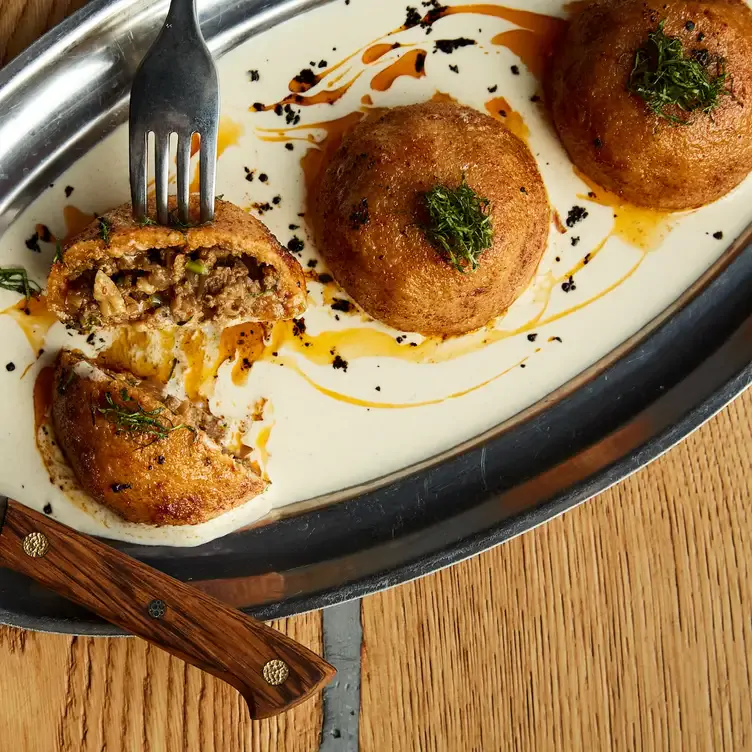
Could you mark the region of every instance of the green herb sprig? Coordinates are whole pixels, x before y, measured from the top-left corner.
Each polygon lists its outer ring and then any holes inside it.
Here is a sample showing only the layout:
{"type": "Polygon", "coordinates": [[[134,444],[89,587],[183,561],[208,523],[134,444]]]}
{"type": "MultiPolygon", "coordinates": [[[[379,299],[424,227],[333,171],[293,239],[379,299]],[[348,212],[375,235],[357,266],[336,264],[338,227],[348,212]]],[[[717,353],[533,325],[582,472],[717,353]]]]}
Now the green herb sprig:
{"type": "Polygon", "coordinates": [[[196,433],[196,429],[186,424],[173,425],[162,422],[159,417],[165,409],[160,407],[148,412],[132,397],[128,393],[126,389],[122,389],[120,395],[123,402],[134,402],[134,409],[130,410],[114,401],[110,392],[105,393],[105,407],[97,407],[96,411],[116,426],[118,430],[140,435],[151,437],[154,441],[166,439],[170,433],[184,429],[196,433]]]}
{"type": "Polygon", "coordinates": [[[484,251],[491,247],[493,239],[493,231],[490,214],[490,201],[486,198],[480,197],[467,183],[464,174],[459,188],[452,188],[442,185],[437,185],[424,194],[424,202],[428,213],[429,221],[424,230],[428,239],[438,250],[443,257],[459,272],[475,271],[479,265],[479,258],[484,251]]]}
{"type": "Polygon", "coordinates": [[[151,225],[155,225],[157,224],[155,220],[147,216],[145,216],[137,220],[137,224],[142,227],[151,225]]]}
{"type": "Polygon", "coordinates": [[[660,22],[657,29],[649,34],[647,42],[635,54],[634,64],[627,85],[627,90],[643,99],[653,113],[673,124],[687,125],[690,117],[682,117],[671,110],[677,108],[683,112],[690,113],[698,110],[708,114],[716,107],[720,96],[731,93],[726,87],[728,80],[723,59],[709,57],[706,51],[696,51],[685,57],[682,42],[679,38],[668,36],[663,32],[665,20],[660,22]]]}
{"type": "Polygon", "coordinates": [[[24,295],[27,301],[31,296],[38,296],[41,292],[40,286],[34,281],[28,278],[28,274],[23,267],[0,267],[0,288],[8,290],[24,295]]]}
{"type": "Polygon", "coordinates": [[[112,225],[108,220],[103,217],[98,217],[100,235],[107,246],[110,242],[110,232],[112,225]]]}
{"type": "Polygon", "coordinates": [[[55,240],[56,247],[55,254],[53,258],[53,263],[59,263],[57,262],[63,263],[63,253],[62,246],[59,240],[55,240]]]}

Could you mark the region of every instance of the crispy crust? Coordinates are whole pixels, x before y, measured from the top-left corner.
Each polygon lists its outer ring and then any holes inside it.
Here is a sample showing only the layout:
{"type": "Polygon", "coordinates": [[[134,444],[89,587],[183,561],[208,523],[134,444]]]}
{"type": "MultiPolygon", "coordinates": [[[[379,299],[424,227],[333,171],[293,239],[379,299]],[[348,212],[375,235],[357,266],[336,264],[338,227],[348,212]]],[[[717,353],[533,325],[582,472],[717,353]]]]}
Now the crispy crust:
{"type": "Polygon", "coordinates": [[[113,378],[78,353],[62,350],[58,357],[55,374],[52,411],[54,429],[60,446],[83,488],[95,499],[129,522],[159,525],[186,525],[204,522],[248,501],[264,490],[265,482],[247,466],[227,455],[201,431],[193,432],[183,429],[169,433],[167,438],[151,442],[117,429],[115,425],[97,411],[96,406],[105,405],[105,394],[109,392],[116,403],[131,410],[136,401],[146,412],[162,408],[159,418],[164,424],[179,425],[182,421],[148,391],[113,378]],[[133,401],[123,402],[120,391],[125,386],[133,401]],[[94,377],[87,375],[94,368],[94,377]]]}
{"type": "MultiPolygon", "coordinates": [[[[132,217],[130,204],[125,204],[101,216],[109,225],[109,242],[103,240],[98,219],[65,244],[63,261],[54,263],[49,274],[47,286],[48,305],[63,323],[75,326],[80,325],[73,318],[65,302],[70,282],[84,272],[98,266],[105,258],[117,258],[137,252],[155,249],[182,247],[187,254],[200,248],[219,246],[237,255],[246,254],[252,255],[261,263],[273,266],[279,275],[278,292],[273,296],[265,297],[259,310],[253,320],[269,321],[292,318],[301,314],[306,309],[306,290],[303,272],[298,262],[276,239],[261,222],[231,203],[218,199],[215,203],[215,218],[213,222],[183,230],[159,225],[139,225],[132,217]]],[[[153,314],[147,313],[138,323],[160,327],[164,322],[156,323],[153,314]]],[[[198,195],[191,196],[191,216],[199,217],[198,195]]],[[[218,322],[227,325],[241,322],[236,320],[218,322]]],[[[175,200],[172,196],[170,206],[175,209],[175,200]]],[[[154,215],[154,208],[152,204],[149,215],[154,215]]]]}
{"type": "Polygon", "coordinates": [[[472,109],[448,103],[431,102],[392,109],[374,121],[361,123],[347,136],[326,170],[316,202],[315,221],[318,247],[339,283],[372,316],[398,329],[436,335],[454,335],[477,329],[505,311],[523,291],[535,272],[546,245],[550,214],[545,188],[533,158],[526,145],[499,122],[472,109]],[[464,172],[469,185],[492,202],[493,246],[480,257],[480,268],[474,273],[461,274],[444,261],[421,230],[421,195],[436,184],[458,185],[464,172]],[[365,198],[369,217],[366,223],[353,222],[353,213],[365,198]]]}
{"type": "Polygon", "coordinates": [[[592,180],[633,203],[663,210],[693,209],[720,198],[744,179],[752,168],[752,11],[742,2],[699,2],[652,0],[607,0],[593,3],[575,17],[555,52],[547,82],[547,97],[556,128],[573,163],[592,180]],[[625,90],[636,52],[664,18],[666,35],[681,37],[685,50],[707,49],[710,55],[724,57],[727,71],[733,81],[733,96],[722,96],[711,117],[698,111],[692,114],[689,126],[673,126],[652,114],[642,100],[625,90]],[[685,27],[690,19],[695,25],[691,31],[685,27]]]}

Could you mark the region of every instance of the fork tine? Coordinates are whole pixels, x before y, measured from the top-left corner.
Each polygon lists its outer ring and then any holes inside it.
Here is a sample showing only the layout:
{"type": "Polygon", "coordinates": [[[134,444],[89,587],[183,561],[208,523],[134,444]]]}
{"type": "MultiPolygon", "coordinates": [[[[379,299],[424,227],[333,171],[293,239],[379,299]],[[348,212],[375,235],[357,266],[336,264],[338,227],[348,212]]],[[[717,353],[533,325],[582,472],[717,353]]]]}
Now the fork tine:
{"type": "Polygon", "coordinates": [[[147,190],[147,164],[146,160],[147,134],[132,127],[130,131],[129,147],[130,155],[129,154],[131,198],[134,216],[140,220],[146,217],[147,190]]]}
{"type": "Polygon", "coordinates": [[[187,136],[178,135],[177,158],[177,192],[178,214],[180,221],[185,224],[188,224],[190,220],[189,203],[190,183],[190,166],[192,134],[189,132],[187,136]]]}
{"type": "Polygon", "coordinates": [[[155,142],[156,156],[155,169],[156,191],[157,218],[159,223],[163,225],[169,225],[168,199],[169,161],[170,133],[155,133],[155,142]]]}
{"type": "Polygon", "coordinates": [[[214,206],[217,148],[217,131],[215,120],[214,127],[209,128],[206,133],[201,132],[200,153],[200,219],[201,223],[212,221],[214,217],[214,206]]]}

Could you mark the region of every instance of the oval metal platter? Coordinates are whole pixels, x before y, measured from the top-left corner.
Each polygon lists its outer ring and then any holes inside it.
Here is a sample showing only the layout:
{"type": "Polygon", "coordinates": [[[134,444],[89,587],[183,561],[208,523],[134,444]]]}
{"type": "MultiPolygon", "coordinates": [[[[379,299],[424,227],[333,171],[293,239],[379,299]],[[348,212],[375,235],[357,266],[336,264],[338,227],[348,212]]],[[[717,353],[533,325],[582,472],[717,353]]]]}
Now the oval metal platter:
{"type": "MultiPolygon", "coordinates": [[[[752,253],[748,246],[750,217],[743,216],[739,197],[725,205],[727,247],[720,248],[659,310],[644,308],[639,326],[593,360],[496,424],[395,470],[275,508],[263,522],[189,548],[113,541],[119,549],[261,618],[274,618],[325,606],[390,587],[461,560],[539,525],[610,486],[666,451],[746,388],[752,379],[752,253]]],[[[149,0],[93,0],[0,71],[0,234],[20,232],[17,221],[57,179],[125,123],[130,82],[141,59],[162,24],[168,3],[149,0]]],[[[242,45],[251,61],[254,39],[263,47],[263,35],[280,27],[310,19],[309,34],[315,36],[333,23],[367,26],[370,12],[376,20],[383,9],[376,0],[328,3],[317,0],[199,0],[202,28],[213,53],[219,58],[242,45]],[[358,13],[351,22],[341,14],[358,13]]],[[[3,570],[0,574],[0,621],[25,628],[84,634],[115,634],[117,630],[17,575],[3,570]]],[[[16,426],[4,420],[0,477],[10,477],[15,460],[10,437],[16,426]]],[[[683,237],[685,246],[711,247],[710,233],[690,228],[683,237]]],[[[392,17],[358,33],[385,36],[403,21],[392,17]]],[[[292,30],[288,47],[277,53],[286,59],[296,57],[296,38],[292,30]]],[[[552,2],[523,3],[525,11],[547,12],[552,2]]],[[[298,69],[310,64],[307,56],[287,66],[298,69]]],[[[340,60],[352,52],[345,43],[335,56],[340,60]]],[[[12,483],[2,491],[22,496],[12,483]]],[[[251,93],[237,106],[247,111],[251,93]]],[[[125,154],[116,169],[123,170],[125,154]]]]}

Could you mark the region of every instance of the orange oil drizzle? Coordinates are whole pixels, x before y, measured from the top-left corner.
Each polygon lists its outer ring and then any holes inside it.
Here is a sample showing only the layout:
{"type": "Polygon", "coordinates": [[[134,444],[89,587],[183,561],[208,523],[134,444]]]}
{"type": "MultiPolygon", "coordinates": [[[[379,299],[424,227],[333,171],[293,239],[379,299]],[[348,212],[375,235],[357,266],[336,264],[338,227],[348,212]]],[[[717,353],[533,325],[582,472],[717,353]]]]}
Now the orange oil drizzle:
{"type": "Polygon", "coordinates": [[[66,205],[63,209],[63,215],[66,228],[65,243],[81,232],[96,218],[96,214],[88,212],[84,212],[73,205],[66,205]]]}
{"type": "Polygon", "coordinates": [[[271,437],[271,433],[275,423],[271,424],[260,429],[254,441],[254,448],[258,454],[258,464],[260,468],[262,476],[265,480],[269,480],[266,470],[269,462],[270,454],[268,447],[268,443],[271,437]]]}
{"type": "Polygon", "coordinates": [[[578,194],[578,198],[612,208],[614,215],[614,225],[611,234],[621,239],[628,244],[645,251],[654,250],[659,246],[671,228],[671,213],[636,206],[626,203],[617,195],[595,184],[577,168],[573,167],[575,174],[588,186],[589,192],[585,194],[578,194]]]}
{"type": "MultiPolygon", "coordinates": [[[[227,116],[222,116],[219,123],[217,143],[217,161],[221,156],[230,147],[238,145],[244,129],[240,123],[227,116]]],[[[200,190],[200,167],[198,161],[195,166],[193,178],[190,185],[190,191],[195,192],[200,190]]],[[[191,155],[193,156],[200,149],[200,139],[197,134],[193,134],[191,144],[191,155]]]]}
{"type": "Polygon", "coordinates": [[[370,46],[364,51],[361,59],[364,64],[372,64],[393,50],[401,47],[402,45],[398,42],[390,44],[386,43],[381,43],[370,46]]]}
{"type": "Polygon", "coordinates": [[[99,354],[97,360],[102,366],[116,370],[126,370],[141,378],[153,380],[163,384],[167,383],[174,368],[174,359],[172,355],[175,344],[175,334],[172,330],[147,331],[125,326],[118,330],[108,348],[99,354]]]}
{"type": "Polygon", "coordinates": [[[223,331],[220,339],[219,352],[216,362],[217,371],[221,364],[229,360],[234,361],[231,378],[234,384],[240,387],[246,383],[253,363],[262,358],[265,351],[265,345],[266,327],[260,323],[253,322],[239,325],[228,328],[223,331]]]}
{"type": "Polygon", "coordinates": [[[48,309],[46,302],[46,296],[42,295],[22,300],[0,312],[0,315],[5,314],[14,319],[25,335],[35,355],[43,348],[48,331],[57,321],[55,314],[48,309]]]}
{"type": "Polygon", "coordinates": [[[527,143],[530,135],[530,131],[519,112],[515,111],[504,97],[496,97],[486,102],[485,107],[487,111],[491,116],[504,124],[508,129],[522,140],[527,143]]]}
{"type": "Polygon", "coordinates": [[[398,78],[406,76],[418,79],[425,77],[425,62],[426,54],[425,50],[419,49],[415,49],[403,55],[393,63],[378,73],[372,78],[370,86],[374,91],[384,92],[388,90],[398,78]]]}
{"type": "Polygon", "coordinates": [[[372,106],[373,104],[373,100],[370,94],[366,94],[362,96],[361,100],[361,104],[367,106],[372,106]]]}
{"type": "Polygon", "coordinates": [[[52,400],[52,393],[55,370],[53,366],[46,366],[40,370],[35,381],[33,392],[33,399],[35,422],[35,436],[41,426],[48,421],[51,410],[52,400]]]}
{"type": "Polygon", "coordinates": [[[447,93],[437,91],[431,96],[431,101],[435,102],[446,103],[458,103],[458,100],[451,95],[447,93]]]}

